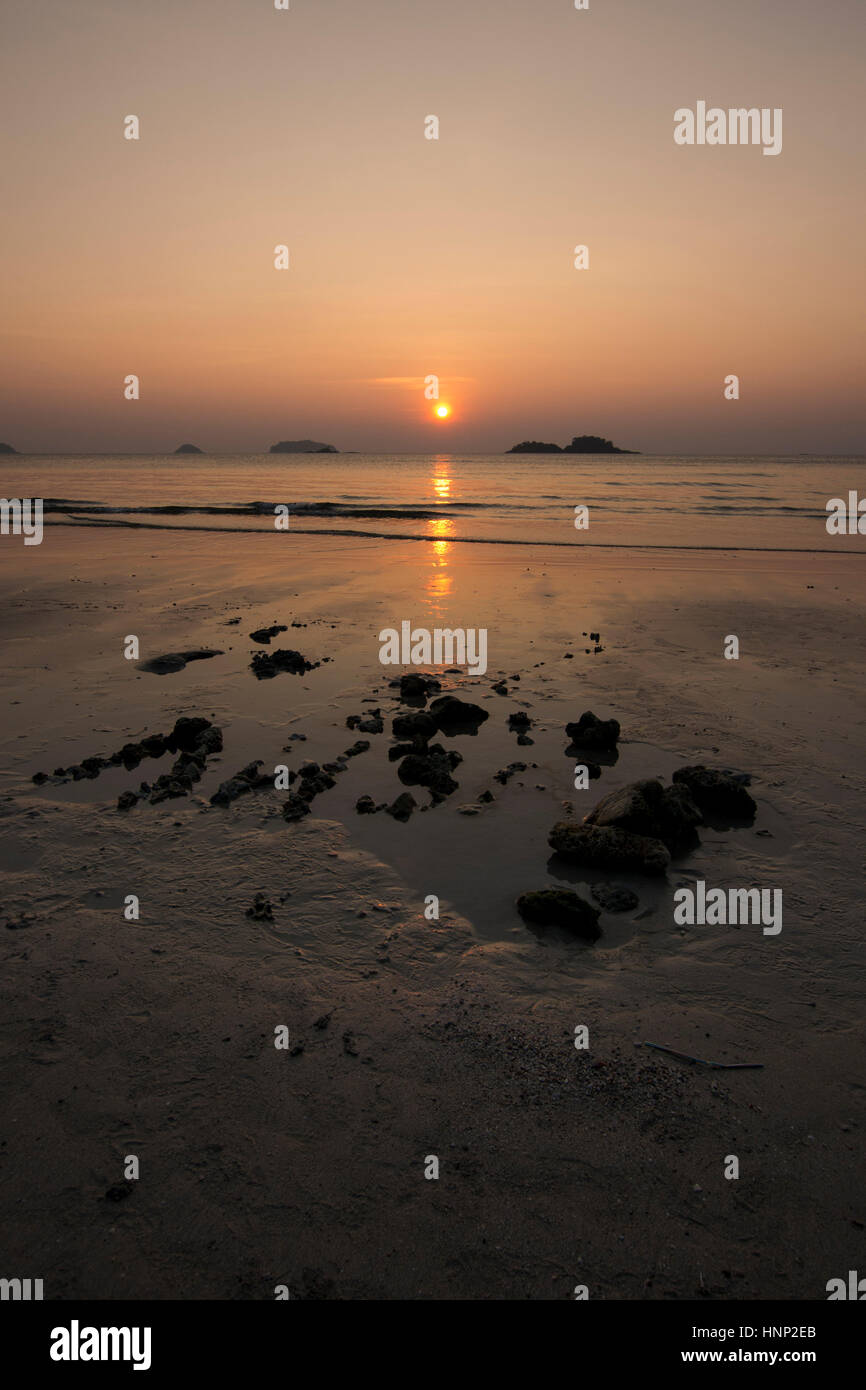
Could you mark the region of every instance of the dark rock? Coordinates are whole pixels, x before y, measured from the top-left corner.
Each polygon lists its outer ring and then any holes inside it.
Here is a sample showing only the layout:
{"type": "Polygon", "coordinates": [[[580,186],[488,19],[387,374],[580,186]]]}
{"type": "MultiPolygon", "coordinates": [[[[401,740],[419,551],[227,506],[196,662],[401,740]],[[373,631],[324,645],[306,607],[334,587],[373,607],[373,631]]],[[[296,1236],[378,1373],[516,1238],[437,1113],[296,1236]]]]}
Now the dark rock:
{"type": "Polygon", "coordinates": [[[757,805],[739,776],[730,772],[708,768],[703,765],[681,767],[673,773],[673,783],[684,785],[699,808],[708,815],[728,816],[751,822],[757,811],[757,805]]]}
{"type": "Polygon", "coordinates": [[[508,690],[505,681],[501,680],[493,684],[492,689],[495,693],[504,696],[508,694],[508,690]]]}
{"type": "Polygon", "coordinates": [[[357,756],[363,752],[368,750],[371,746],[369,740],[357,740],[352,746],[344,751],[345,757],[352,757],[357,756]]]}
{"type": "Polygon", "coordinates": [[[451,777],[451,772],[462,760],[458,753],[445,751],[438,743],[424,753],[410,753],[405,756],[398,769],[398,776],[405,785],[421,785],[427,787],[440,798],[449,795],[458,788],[458,783],[451,777]]]}
{"type": "Polygon", "coordinates": [[[40,786],[49,780],[48,774],[42,772],[38,772],[32,776],[33,783],[40,786]]]}
{"type": "Polygon", "coordinates": [[[518,711],[508,715],[507,720],[509,728],[513,730],[525,730],[531,727],[533,720],[523,711],[518,711]]]}
{"type": "Polygon", "coordinates": [[[306,673],[318,667],[320,662],[311,663],[297,651],[290,649],[277,649],[272,652],[258,652],[253,655],[250,667],[258,679],[270,679],[282,672],[298,675],[306,673]]]}
{"type": "Polygon", "coordinates": [[[477,733],[478,726],[489,718],[489,713],[476,704],[462,701],[452,695],[445,695],[432,700],[427,711],[442,732],[451,735],[463,733],[472,734],[477,733]]]}
{"type": "Polygon", "coordinates": [[[614,826],[591,826],[562,821],[553,826],[547,843],[569,863],[592,868],[657,875],[665,873],[670,861],[670,855],[665,845],[659,840],[631,833],[614,826]]]}
{"type": "Polygon", "coordinates": [[[195,741],[195,752],[200,752],[206,756],[223,751],[223,738],[222,731],[214,725],[200,732],[195,741]]]}
{"type": "Polygon", "coordinates": [[[166,738],[160,734],[155,734],[144,737],[140,742],[140,746],[146,753],[149,757],[156,758],[161,757],[167,750],[166,738]]]}
{"type": "Polygon", "coordinates": [[[118,796],[117,810],[125,810],[129,809],[137,803],[139,798],[137,794],[131,791],[125,791],[118,796]]]}
{"type": "Polygon", "coordinates": [[[604,911],[612,913],[618,913],[628,911],[637,907],[639,903],[639,896],[631,890],[611,883],[596,883],[591,886],[592,895],[604,911]]]}
{"type": "Polygon", "coordinates": [[[249,634],[250,638],[258,643],[265,645],[269,645],[272,638],[276,636],[280,633],[288,630],[287,625],[275,624],[269,627],[257,629],[249,634]]]}
{"type": "Polygon", "coordinates": [[[356,729],[361,733],[379,734],[384,732],[384,722],[378,709],[370,712],[367,716],[359,720],[356,729]]]}
{"type": "Polygon", "coordinates": [[[370,796],[365,794],[359,798],[355,805],[355,809],[358,814],[372,814],[376,812],[377,808],[376,804],[370,796]]]}
{"type": "Polygon", "coordinates": [[[517,737],[516,741],[519,746],[526,746],[534,744],[534,739],[524,733],[519,733],[517,737]]]}
{"type": "Polygon", "coordinates": [[[702,820],[701,814],[684,786],[663,787],[659,781],[650,779],[629,784],[605,796],[585,818],[584,824],[602,827],[608,826],[662,841],[672,855],[682,854],[694,848],[699,841],[695,828],[702,820]]]}
{"type": "Polygon", "coordinates": [[[163,774],[154,783],[149,800],[152,805],[158,804],[167,799],[175,799],[188,795],[192,788],[193,782],[191,778],[184,774],[177,776],[173,774],[163,774]]]}
{"type": "Polygon", "coordinates": [[[397,820],[405,822],[409,819],[413,811],[418,804],[409,792],[403,792],[391,804],[385,808],[388,813],[397,820]]]}
{"type": "Polygon", "coordinates": [[[516,905],[519,913],[525,920],[539,926],[556,926],[565,928],[586,939],[597,940],[602,933],[598,923],[600,912],[573,891],[556,888],[525,893],[518,898],[516,905]]]}
{"type": "Polygon", "coordinates": [[[482,803],[492,803],[495,799],[494,795],[490,790],[485,790],[479,794],[478,801],[482,803]]]}
{"type": "Polygon", "coordinates": [[[187,663],[194,661],[212,658],[223,654],[222,650],[201,648],[177,653],[164,654],[144,662],[139,662],[139,669],[161,675],[175,672],[184,668],[187,663]]]}
{"type": "Polygon", "coordinates": [[[505,785],[515,773],[525,771],[527,766],[524,762],[512,762],[504,769],[498,770],[494,775],[494,779],[505,785]]]}
{"type": "Polygon", "coordinates": [[[227,805],[239,797],[249,793],[252,789],[250,780],[235,776],[219,784],[217,791],[210,797],[210,803],[214,805],[227,805]]]}
{"type": "Polygon", "coordinates": [[[606,749],[615,749],[620,735],[620,724],[616,719],[600,720],[589,710],[581,715],[579,721],[566,725],[566,733],[576,747],[606,749]]]}
{"type": "Polygon", "coordinates": [[[441,684],[438,679],[412,672],[403,674],[399,681],[401,699],[411,699],[426,698],[432,691],[441,690],[441,684]]]}
{"type": "Polygon", "coordinates": [[[419,711],[396,715],[392,721],[392,732],[395,737],[428,740],[436,732],[437,723],[430,712],[419,711]]]}
{"type": "Polygon", "coordinates": [[[298,821],[310,813],[311,808],[308,800],[293,792],[284,804],[282,810],[283,818],[290,822],[298,821]]]}
{"type": "Polygon", "coordinates": [[[191,751],[195,748],[198,737],[212,726],[210,721],[202,717],[179,717],[176,721],[171,733],[166,741],[167,746],[173,750],[191,751]]]}
{"type": "Polygon", "coordinates": [[[259,892],[255,894],[252,906],[246,910],[246,916],[257,921],[263,921],[274,922],[272,905],[264,893],[259,892]]]}

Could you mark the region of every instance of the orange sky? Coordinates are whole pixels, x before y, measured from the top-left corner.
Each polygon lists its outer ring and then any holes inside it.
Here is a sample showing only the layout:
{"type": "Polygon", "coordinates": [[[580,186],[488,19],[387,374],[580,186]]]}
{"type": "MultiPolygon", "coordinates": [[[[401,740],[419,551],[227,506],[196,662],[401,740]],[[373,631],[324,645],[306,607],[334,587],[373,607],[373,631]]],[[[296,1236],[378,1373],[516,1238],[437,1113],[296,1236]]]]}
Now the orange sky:
{"type": "Polygon", "coordinates": [[[315,437],[349,450],[498,451],[526,437],[566,441],[576,432],[600,433],[643,452],[863,452],[863,125],[860,112],[865,7],[854,0],[662,0],[595,0],[581,13],[567,0],[295,0],[281,13],[267,0],[133,0],[67,5],[31,0],[6,15],[2,82],[5,204],[0,437],[23,451],[165,451],[186,440],[216,451],[262,451],[279,438],[315,437]],[[677,147],[673,111],[697,103],[784,108],[784,147],[777,159],[751,147],[677,147]],[[454,414],[437,422],[422,380],[434,372],[454,414]],[[141,400],[122,399],[126,374],[140,375],[141,400]],[[727,373],[741,376],[741,400],[722,398],[727,373]],[[123,139],[123,116],[139,115],[141,140],[123,139]],[[573,246],[589,245],[590,270],[573,269],[573,246]],[[272,268],[276,244],[289,245],[291,269],[272,268]],[[439,116],[440,140],[424,139],[426,115],[439,116]]]}

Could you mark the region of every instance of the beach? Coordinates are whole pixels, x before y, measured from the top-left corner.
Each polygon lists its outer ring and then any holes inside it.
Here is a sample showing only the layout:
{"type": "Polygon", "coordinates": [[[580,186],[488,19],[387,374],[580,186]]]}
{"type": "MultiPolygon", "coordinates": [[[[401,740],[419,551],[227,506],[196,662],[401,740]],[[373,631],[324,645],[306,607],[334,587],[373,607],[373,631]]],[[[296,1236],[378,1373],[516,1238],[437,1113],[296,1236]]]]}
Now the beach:
{"type": "MultiPolygon", "coordinates": [[[[131,476],[115,498],[81,485],[42,494],[145,510],[97,514],[69,505],[48,514],[42,546],[3,540],[2,973],[2,1086],[9,1099],[2,1188],[5,1265],[45,1276],[47,1298],[260,1298],[409,1299],[572,1299],[579,1285],[599,1299],[812,1299],[863,1261],[863,955],[858,873],[863,830],[866,556],[861,539],[826,535],[820,482],[789,524],[723,516],[630,532],[604,504],[594,547],[563,522],[556,544],[546,518],[441,516],[357,516],[386,490],[366,477],[344,518],[301,513],[286,535],[275,532],[260,491],[262,525],[184,511],[155,521],[131,476]],[[700,844],[659,877],[589,873],[553,858],[548,834],[563,817],[579,822],[605,793],[697,763],[746,775],[758,809],[752,825],[700,826],[700,844]],[[486,671],[428,669],[443,691],[488,711],[478,730],[442,740],[461,755],[454,792],[435,804],[423,787],[402,785],[388,753],[404,668],[381,665],[379,633],[406,620],[425,627],[487,630],[486,671]],[[171,728],[179,717],[207,719],[223,737],[189,794],[118,810],[118,797],[167,769],[163,758],[78,779],[54,774],[171,728]],[[528,926],[514,907],[520,894],[560,886],[585,896],[604,877],[637,893],[637,908],[601,914],[597,942],[528,926]],[[756,925],[676,925],[672,894],[696,882],[783,890],[784,927],[773,937],[756,925]],[[586,711],[621,724],[617,756],[578,791],[565,726],[586,711]],[[286,821],[274,769],[331,762],[364,739],[298,821],[286,821]],[[251,658],[283,647],[299,651],[313,669],[257,680],[251,658]],[[262,784],[224,806],[210,801],[220,784],[259,759],[262,784]],[[361,796],[385,805],[407,789],[417,801],[409,820],[355,811],[361,796]],[[141,668],[154,655],[213,651],[163,675],[141,668]],[[737,1071],[685,1062],[646,1042],[710,1061],[761,1066],[737,1071]],[[518,744],[508,716],[526,714],[532,743],[518,744]],[[363,734],[345,721],[374,716],[384,731],[363,734]],[[140,1177],[124,1180],[126,1156],[139,1157],[140,1177]],[[128,635],[139,637],[140,659],[124,658],[128,635]],[[128,894],[139,898],[138,920],[123,917],[128,894]],[[723,656],[729,634],[739,637],[738,660],[723,656]],[[284,624],[268,645],[249,634],[284,624]]],[[[428,506],[468,496],[468,472],[444,459],[428,506]]],[[[218,506],[253,499],[226,485],[218,506]]],[[[835,471],[855,486],[863,464],[835,471]]]]}

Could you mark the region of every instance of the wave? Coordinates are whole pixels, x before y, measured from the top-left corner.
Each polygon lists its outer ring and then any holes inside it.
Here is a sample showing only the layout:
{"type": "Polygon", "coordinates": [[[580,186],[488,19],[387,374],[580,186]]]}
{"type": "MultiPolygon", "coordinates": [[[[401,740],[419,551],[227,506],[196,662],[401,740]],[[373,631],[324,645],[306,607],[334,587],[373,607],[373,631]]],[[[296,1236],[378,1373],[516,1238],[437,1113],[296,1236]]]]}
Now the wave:
{"type": "MultiPolygon", "coordinates": [[[[64,520],[54,520],[48,525],[86,528],[141,529],[198,534],[218,533],[232,535],[253,534],[259,537],[266,535],[279,536],[284,545],[286,535],[368,539],[382,541],[406,541],[440,544],[498,545],[574,549],[575,541],[535,539],[523,537],[440,536],[341,528],[307,527],[288,532],[278,532],[269,528],[234,526],[181,525],[171,526],[157,522],[131,521],[115,518],[84,520],[69,517],[64,520]]],[[[737,545],[729,544],[691,544],[660,542],[598,542],[582,540],[577,543],[579,549],[685,551],[738,553],[827,554],[862,557],[865,552],[834,547],[737,545]]]]}
{"type": "MultiPolygon", "coordinates": [[[[475,502],[449,502],[433,507],[402,504],[388,505],[361,505],[336,502],[274,503],[258,501],[234,504],[199,504],[189,503],[137,505],[115,505],[59,498],[44,499],[43,514],[130,515],[180,516],[187,515],[242,516],[274,516],[276,506],[288,505],[290,516],[313,516],[367,519],[429,520],[450,516],[458,516],[469,510],[496,510],[498,504],[475,502]]],[[[524,505],[521,509],[535,509],[524,505]]]]}

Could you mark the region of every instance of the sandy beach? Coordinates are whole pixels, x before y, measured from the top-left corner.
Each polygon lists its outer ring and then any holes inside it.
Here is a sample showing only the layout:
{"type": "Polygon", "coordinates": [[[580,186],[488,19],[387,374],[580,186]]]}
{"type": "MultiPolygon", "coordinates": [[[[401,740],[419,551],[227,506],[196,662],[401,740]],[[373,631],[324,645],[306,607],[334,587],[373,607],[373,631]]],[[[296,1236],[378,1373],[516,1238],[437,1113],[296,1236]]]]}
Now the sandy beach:
{"type": "Polygon", "coordinates": [[[35,557],[4,550],[2,829],[2,1087],[10,1099],[2,1153],[4,1258],[10,1268],[44,1272],[47,1298],[272,1298],[278,1284],[300,1299],[570,1299],[581,1284],[597,1299],[822,1299],[827,1279],[863,1266],[864,965],[858,891],[863,799],[864,556],[693,550],[575,551],[293,535],[201,535],[55,526],[35,557]],[[553,859],[548,834],[563,817],[580,821],[604,794],[643,778],[669,779],[685,763],[749,773],[757,812],[752,826],[700,827],[700,845],[658,878],[588,872],[553,859]],[[484,675],[436,672],[443,689],[490,712],[477,732],[444,741],[461,754],[456,791],[434,806],[418,786],[410,820],[356,813],[362,795],[381,805],[405,791],[388,756],[392,719],[408,710],[379,656],[378,631],[406,619],[428,626],[486,627],[490,662],[484,675]],[[209,719],[224,739],[189,795],[117,810],[118,796],[167,770],[171,756],[77,780],[52,773],[171,728],[180,716],[209,719]],[[595,944],[526,925],[514,907],[519,894],[553,886],[589,892],[603,878],[634,890],[638,907],[602,914],[595,944]],[[675,925],[673,891],[696,881],[784,890],[784,927],[675,925]],[[578,791],[564,726],[588,710],[621,723],[618,757],[578,791]],[[333,761],[360,737],[368,741],[297,822],[286,823],[273,769],[333,761]],[[123,658],[126,635],[138,634],[142,658],[204,648],[222,653],[158,676],[123,658]],[[315,669],[259,681],[249,667],[254,651],[295,647],[315,669]],[[258,758],[271,782],[223,806],[209,801],[219,784],[258,758]],[[716,1070],[646,1048],[648,1041],[718,1063],[761,1063],[762,1070],[716,1070]],[[385,731],[359,735],[345,721],[377,709],[385,731]],[[519,746],[507,718],[522,710],[531,720],[531,744],[519,746]],[[248,635],[271,623],[288,627],[268,648],[248,635]],[[722,658],[728,633],[739,635],[740,660],[722,658]],[[140,920],[124,920],[126,894],[139,896],[140,920]],[[126,1155],[139,1157],[139,1180],[124,1181],[126,1155]],[[727,1155],[739,1157],[739,1180],[724,1178],[727,1155]],[[494,775],[517,760],[527,765],[502,783],[494,775]],[[440,898],[439,920],[424,917],[429,894],[440,898]],[[439,1157],[439,1180],[424,1179],[428,1156],[439,1157]],[[574,1047],[577,1027],[589,1028],[589,1048],[574,1047]],[[274,1047],[278,1027],[288,1027],[290,1048],[274,1047]]]}

